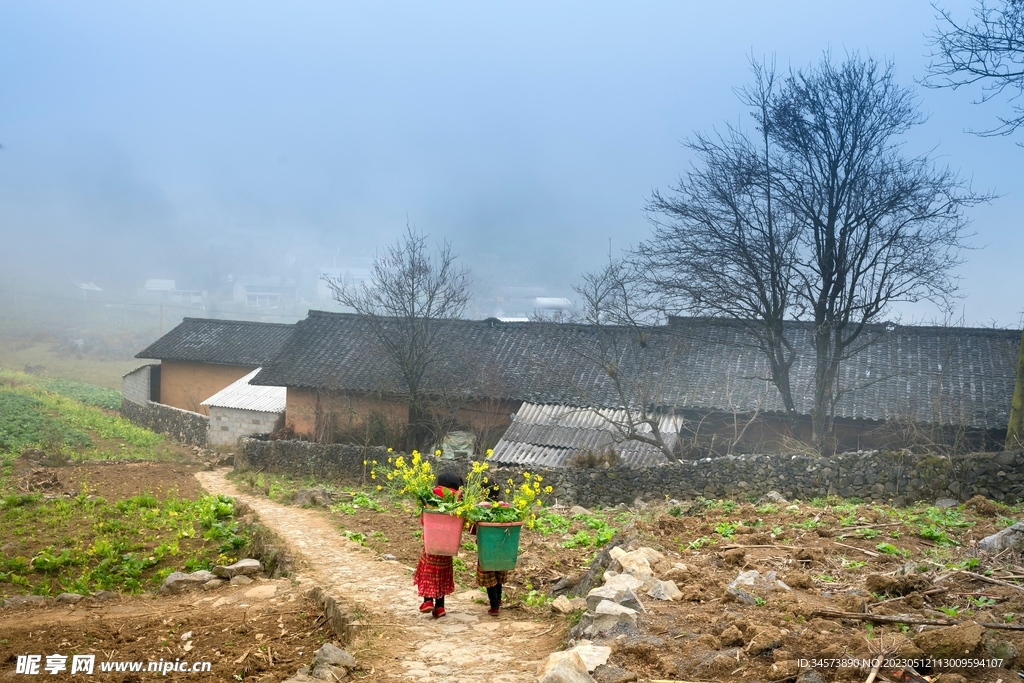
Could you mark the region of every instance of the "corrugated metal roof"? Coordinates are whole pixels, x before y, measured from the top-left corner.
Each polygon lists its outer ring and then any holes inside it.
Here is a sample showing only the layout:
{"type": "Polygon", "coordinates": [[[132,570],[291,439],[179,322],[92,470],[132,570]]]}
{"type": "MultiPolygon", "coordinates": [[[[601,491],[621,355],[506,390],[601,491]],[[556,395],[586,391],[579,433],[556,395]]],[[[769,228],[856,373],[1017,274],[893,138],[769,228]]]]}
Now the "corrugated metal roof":
{"type": "MultiPolygon", "coordinates": [[[[621,410],[571,407],[562,405],[523,403],[509,428],[495,447],[492,458],[495,462],[562,467],[570,466],[576,455],[599,454],[612,450],[617,454],[622,464],[636,467],[668,462],[663,453],[654,446],[634,440],[625,440],[614,425],[623,425],[628,418],[627,411],[621,410]]],[[[678,418],[667,416],[661,419],[659,428],[669,448],[674,447],[681,424],[678,418]]],[[[645,427],[637,431],[651,433],[650,427],[645,427]]]]}
{"type": "Polygon", "coordinates": [[[215,407],[277,413],[284,411],[286,406],[286,388],[271,386],[254,386],[249,383],[259,373],[262,368],[258,368],[245,376],[221,390],[200,404],[215,407]]]}

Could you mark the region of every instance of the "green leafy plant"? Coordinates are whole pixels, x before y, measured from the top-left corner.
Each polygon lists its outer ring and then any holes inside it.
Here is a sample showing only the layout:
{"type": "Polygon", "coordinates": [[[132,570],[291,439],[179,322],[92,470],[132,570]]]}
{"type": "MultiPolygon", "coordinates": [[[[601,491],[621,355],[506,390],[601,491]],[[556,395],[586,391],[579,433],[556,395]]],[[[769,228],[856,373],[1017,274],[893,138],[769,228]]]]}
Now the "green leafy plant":
{"type": "Polygon", "coordinates": [[[905,557],[910,555],[910,552],[906,550],[898,548],[890,543],[884,542],[876,544],[876,550],[885,554],[896,555],[905,557]]]}
{"type": "Polygon", "coordinates": [[[716,533],[724,538],[731,539],[734,537],[737,526],[735,524],[728,522],[720,522],[715,528],[716,533]]]}
{"type": "Polygon", "coordinates": [[[564,516],[545,509],[538,514],[535,523],[534,529],[544,535],[556,534],[561,534],[567,532],[571,525],[571,521],[564,516]]]}
{"type": "Polygon", "coordinates": [[[807,530],[814,530],[826,525],[822,522],[813,518],[809,518],[806,520],[799,523],[790,524],[790,527],[807,530]]]}
{"type": "Polygon", "coordinates": [[[959,609],[954,606],[939,606],[939,610],[951,617],[955,617],[959,616],[959,609]]]}
{"type": "Polygon", "coordinates": [[[350,540],[360,545],[365,545],[366,540],[366,536],[364,533],[350,530],[345,530],[343,533],[344,536],[350,540]]]}
{"type": "Polygon", "coordinates": [[[384,512],[385,510],[384,506],[379,503],[365,492],[357,492],[353,495],[352,503],[355,507],[368,509],[377,512],[384,512]]]}
{"type": "Polygon", "coordinates": [[[690,550],[695,550],[699,549],[705,545],[709,543],[715,542],[707,537],[701,537],[692,541],[687,544],[686,548],[690,550]]]}

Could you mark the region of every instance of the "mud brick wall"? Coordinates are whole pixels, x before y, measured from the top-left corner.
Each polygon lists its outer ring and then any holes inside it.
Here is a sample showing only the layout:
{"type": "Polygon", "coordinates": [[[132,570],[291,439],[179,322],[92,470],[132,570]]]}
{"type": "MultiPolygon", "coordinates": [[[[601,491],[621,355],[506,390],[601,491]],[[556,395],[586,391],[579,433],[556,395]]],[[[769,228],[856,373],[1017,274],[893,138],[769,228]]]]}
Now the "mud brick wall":
{"type": "MultiPolygon", "coordinates": [[[[588,507],[630,504],[638,498],[647,501],[693,498],[755,500],[773,489],[788,498],[805,500],[831,495],[899,505],[947,497],[963,501],[978,494],[997,501],[1012,503],[1024,500],[1024,452],[1005,452],[950,456],[903,454],[869,451],[827,457],[776,454],[731,456],[640,468],[574,469],[525,468],[542,476],[559,503],[582,505],[588,507]]],[[[387,460],[385,450],[341,445],[322,445],[301,441],[270,441],[243,438],[235,468],[354,481],[363,480],[365,460],[387,460]]],[[[491,465],[495,480],[519,475],[524,468],[491,465]]],[[[445,460],[436,462],[437,467],[469,468],[466,460],[445,460]]]]}
{"type": "Polygon", "coordinates": [[[120,413],[134,423],[148,428],[156,432],[165,434],[184,444],[206,447],[208,438],[209,418],[204,415],[148,401],[144,405],[123,398],[120,413]]]}

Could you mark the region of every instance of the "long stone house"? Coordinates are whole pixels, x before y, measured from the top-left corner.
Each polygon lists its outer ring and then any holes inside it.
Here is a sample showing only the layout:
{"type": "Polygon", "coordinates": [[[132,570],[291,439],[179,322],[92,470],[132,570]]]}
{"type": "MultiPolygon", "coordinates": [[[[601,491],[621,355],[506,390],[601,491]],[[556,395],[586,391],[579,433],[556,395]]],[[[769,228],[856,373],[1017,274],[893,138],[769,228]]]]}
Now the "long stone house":
{"type": "MultiPolygon", "coordinates": [[[[634,440],[624,441],[618,425],[623,411],[643,408],[660,423],[667,444],[677,456],[776,449],[792,439],[792,427],[759,350],[740,326],[727,320],[673,317],[665,324],[642,331],[570,324],[461,320],[447,324],[426,381],[449,427],[475,433],[478,451],[493,445],[498,462],[563,465],[604,454],[638,466],[666,460],[660,449],[634,440]]],[[[159,389],[153,400],[187,410],[261,366],[248,385],[284,388],[284,428],[294,436],[321,441],[381,442],[401,431],[408,420],[407,394],[400,375],[365,321],[352,314],[312,311],[294,326],[188,319],[138,355],[160,359],[159,389]]],[[[853,449],[894,446],[916,437],[965,439],[979,445],[998,442],[1005,429],[1014,384],[1019,332],[993,329],[879,325],[867,329],[862,350],[844,363],[834,421],[838,448],[853,449]]],[[[798,354],[791,371],[799,422],[809,420],[814,363],[810,325],[790,322],[788,333],[798,354]]]]}
{"type": "MultiPolygon", "coordinates": [[[[666,440],[683,455],[739,449],[777,448],[792,431],[778,392],[771,383],[764,358],[743,329],[731,321],[672,317],[667,324],[645,330],[640,341],[633,330],[553,323],[482,321],[454,321],[446,328],[438,358],[427,375],[444,405],[454,406],[454,422],[487,438],[487,432],[505,434],[495,449],[499,460],[527,462],[543,451],[548,462],[563,462],[574,453],[613,448],[639,463],[665,458],[659,450],[634,441],[625,445],[604,415],[644,401],[650,414],[674,420],[666,440]],[[554,406],[563,417],[551,423],[552,410],[522,410],[523,406],[554,406]]],[[[1019,332],[973,328],[875,325],[865,331],[863,349],[844,363],[834,421],[838,448],[857,449],[898,444],[927,429],[931,438],[973,439],[976,444],[999,441],[1005,428],[1014,384],[1019,332]]],[[[312,311],[296,328],[280,353],[253,382],[287,387],[286,424],[297,435],[324,437],[327,428],[355,435],[368,419],[403,421],[408,413],[401,378],[364,321],[354,315],[312,311]]],[[[791,374],[799,420],[809,421],[814,364],[810,324],[790,323],[789,334],[798,353],[791,374]]]]}

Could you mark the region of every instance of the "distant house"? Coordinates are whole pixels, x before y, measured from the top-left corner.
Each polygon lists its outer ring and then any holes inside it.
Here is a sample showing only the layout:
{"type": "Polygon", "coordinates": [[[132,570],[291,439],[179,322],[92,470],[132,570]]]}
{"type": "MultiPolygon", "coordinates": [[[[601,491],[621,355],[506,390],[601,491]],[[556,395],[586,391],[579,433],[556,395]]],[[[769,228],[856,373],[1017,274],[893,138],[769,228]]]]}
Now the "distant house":
{"type": "Polygon", "coordinates": [[[125,376],[126,394],[139,397],[148,392],[148,400],[181,409],[209,415],[209,408],[202,402],[267,363],[278,354],[294,328],[288,324],[185,318],[182,323],[137,354],[136,358],[160,360],[159,364],[145,366],[125,376]]]}
{"type": "MultiPolygon", "coordinates": [[[[961,431],[983,439],[1005,429],[1015,376],[1019,332],[989,329],[874,325],[865,332],[865,349],[843,364],[841,381],[843,392],[835,408],[835,425],[841,448],[871,447],[892,438],[893,430],[911,424],[961,431]]],[[[453,321],[442,345],[443,353],[431,371],[431,384],[459,397],[459,422],[480,432],[487,424],[501,431],[513,425],[495,451],[529,459],[527,447],[580,450],[565,429],[575,429],[579,439],[595,438],[625,454],[636,451],[638,458],[663,458],[656,450],[620,443],[594,426],[582,429],[574,423],[548,425],[559,429],[526,428],[530,404],[565,407],[562,419],[583,419],[587,411],[623,409],[622,396],[588,351],[600,345],[599,336],[609,332],[584,325],[487,321],[453,321]],[[528,435],[561,434],[554,441],[528,435]]],[[[656,414],[681,418],[677,442],[681,447],[696,429],[727,439],[737,436],[737,422],[757,417],[741,434],[748,446],[771,448],[788,426],[780,396],[769,380],[765,359],[741,327],[727,320],[673,317],[668,324],[649,329],[645,344],[654,350],[650,375],[657,384],[649,408],[656,414]]],[[[311,436],[324,428],[324,419],[349,425],[361,425],[374,416],[402,422],[408,416],[402,379],[365,322],[355,315],[311,311],[252,384],[287,386],[286,423],[296,434],[311,436]]],[[[814,366],[811,327],[805,323],[790,323],[789,332],[799,356],[791,371],[797,410],[803,418],[809,417],[814,366]]]]}
{"type": "Polygon", "coordinates": [[[294,282],[277,276],[261,277],[253,277],[243,276],[234,279],[232,285],[232,299],[236,302],[244,305],[247,309],[256,310],[277,309],[283,307],[293,307],[297,302],[296,288],[294,282]]]}
{"type": "Polygon", "coordinates": [[[183,290],[176,288],[176,280],[160,279],[147,279],[143,287],[137,293],[138,297],[152,302],[169,303],[199,304],[203,303],[203,292],[196,290],[183,290]]]}

